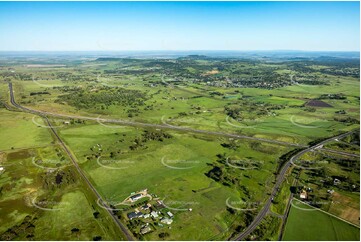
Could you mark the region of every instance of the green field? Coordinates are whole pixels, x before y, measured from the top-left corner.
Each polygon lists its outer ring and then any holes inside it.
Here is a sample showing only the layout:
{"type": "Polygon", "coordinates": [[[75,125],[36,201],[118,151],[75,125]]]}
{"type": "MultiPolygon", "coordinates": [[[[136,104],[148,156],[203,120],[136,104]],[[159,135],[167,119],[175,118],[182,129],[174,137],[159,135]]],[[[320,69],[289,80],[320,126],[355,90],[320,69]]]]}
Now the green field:
{"type": "Polygon", "coordinates": [[[324,241],[330,241],[335,240],[342,241],[359,241],[360,237],[359,235],[360,229],[343,221],[336,218],[314,208],[306,204],[294,201],[293,202],[298,207],[292,206],[290,211],[284,233],[283,240],[288,241],[302,240],[311,241],[319,240],[324,241]]]}
{"type": "MultiPolygon", "coordinates": [[[[34,124],[32,120],[33,115],[22,113],[13,113],[0,108],[1,117],[0,148],[0,164],[5,170],[0,173],[0,240],[91,240],[98,235],[104,239],[111,240],[118,240],[122,237],[116,234],[117,230],[105,211],[97,208],[96,201],[85,187],[75,170],[71,167],[70,162],[59,145],[52,141],[49,129],[40,127],[34,124]],[[97,220],[92,214],[98,210],[100,214],[97,220]],[[61,181],[56,183],[57,177],[61,177],[61,181]]],[[[38,124],[43,124],[42,119],[36,118],[38,124]]]]}
{"type": "MultiPolygon", "coordinates": [[[[8,82],[12,83],[16,102],[26,107],[53,113],[141,122],[148,126],[136,124],[121,126],[70,117],[49,117],[50,122],[75,158],[84,173],[115,215],[137,240],[229,240],[247,228],[270,195],[281,165],[288,161],[291,153],[297,151],[293,144],[306,145],[348,131],[360,129],[359,59],[307,58],[301,60],[285,57],[274,59],[211,58],[197,55],[183,57],[147,58],[128,58],[60,57],[53,58],[37,57],[4,57],[0,62],[0,166],[6,169],[0,175],[0,240],[119,240],[124,238],[112,219],[79,175],[73,164],[41,117],[6,107],[9,103],[8,82]],[[203,131],[214,131],[266,139],[270,141],[228,138],[203,131]],[[134,194],[147,194],[138,201],[127,203],[134,194]],[[128,215],[140,211],[145,214],[140,217],[129,219],[128,215]],[[202,130],[204,133],[178,129],[173,126],[202,130]],[[291,143],[282,145],[271,141],[279,141],[291,143]],[[43,204],[45,209],[37,208],[35,204],[43,204]],[[143,234],[144,228],[151,229],[143,234]]],[[[320,209],[359,225],[359,159],[324,151],[305,153],[289,171],[272,204],[271,211],[247,239],[254,240],[277,240],[281,229],[282,219],[291,190],[297,199],[302,189],[309,189],[309,201],[327,201],[320,209]],[[308,162],[310,167],[324,160],[328,161],[313,170],[302,168],[303,163],[308,162]]],[[[320,211],[304,211],[292,207],[283,238],[291,240],[358,240],[357,229],[320,211]]],[[[329,149],[359,154],[359,135],[353,134],[340,141],[335,140],[324,146],[329,149]]]]}
{"type": "MultiPolygon", "coordinates": [[[[176,217],[172,230],[171,239],[180,240],[186,239],[203,240],[218,236],[224,239],[235,218],[243,214],[231,214],[226,211],[226,198],[236,200],[240,198],[248,199],[244,192],[250,193],[254,201],[264,201],[271,186],[272,173],[276,168],[275,158],[287,148],[270,145],[264,145],[257,148],[259,150],[251,149],[251,143],[240,141],[237,150],[231,150],[224,148],[220,145],[224,139],[195,135],[170,133],[173,137],[162,142],[150,141],[146,143],[147,148],[134,151],[128,150],[128,145],[132,145],[132,140],[139,136],[144,130],[140,129],[122,127],[115,129],[96,124],[68,128],[59,132],[70,147],[77,147],[75,153],[82,167],[92,180],[100,193],[108,200],[120,202],[133,192],[147,188],[150,192],[172,203],[178,202],[192,205],[193,212],[183,212],[175,211],[176,217]],[[227,188],[209,178],[204,175],[212,168],[207,164],[215,162],[217,154],[224,154],[241,158],[251,157],[262,161],[262,168],[258,170],[238,171],[239,183],[248,189],[239,191],[232,187],[227,188]],[[118,161],[128,161],[123,163],[115,162],[104,167],[99,165],[96,158],[87,158],[90,154],[90,148],[99,143],[102,149],[101,154],[104,159],[109,160],[109,154],[119,150],[121,154],[114,159],[118,161]],[[169,163],[170,168],[161,163],[163,157],[167,160],[173,160],[187,161],[183,163],[169,163]],[[203,223],[204,228],[200,234],[197,228],[198,223],[203,223]],[[171,169],[175,166],[186,169],[171,169]]],[[[158,239],[157,234],[165,230],[159,227],[156,233],[149,234],[146,239],[158,239]]]]}

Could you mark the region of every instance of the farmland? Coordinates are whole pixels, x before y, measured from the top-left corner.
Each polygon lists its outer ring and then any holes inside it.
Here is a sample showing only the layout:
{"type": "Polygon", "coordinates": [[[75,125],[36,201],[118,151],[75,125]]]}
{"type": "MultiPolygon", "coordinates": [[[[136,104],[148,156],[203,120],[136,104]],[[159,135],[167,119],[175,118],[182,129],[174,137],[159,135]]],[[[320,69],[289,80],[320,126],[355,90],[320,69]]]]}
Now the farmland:
{"type": "Polygon", "coordinates": [[[0,227],[0,235],[3,240],[47,239],[52,240],[121,240],[125,229],[131,238],[138,240],[225,240],[237,237],[250,226],[264,206],[271,200],[270,210],[245,239],[260,240],[277,240],[285,224],[284,240],[302,240],[305,233],[308,239],[318,240],[312,217],[317,216],[325,240],[355,240],[359,229],[340,220],[359,226],[359,76],[359,60],[354,58],[307,58],[299,60],[285,57],[273,58],[216,57],[196,55],[156,58],[106,57],[70,57],[61,55],[52,59],[43,56],[0,59],[0,165],[3,169],[0,174],[0,227]],[[299,152],[328,138],[345,133],[349,134],[339,139],[335,138],[321,146],[304,153],[292,163],[274,197],[274,187],[284,165],[299,152]],[[307,213],[292,206],[287,219],[287,205],[291,194],[311,206],[313,212],[307,213]],[[304,224],[298,224],[298,217],[303,217],[304,224]],[[36,110],[31,113],[26,108],[36,110]]]}
{"type": "Polygon", "coordinates": [[[359,240],[359,228],[353,226],[347,223],[327,214],[320,211],[306,204],[299,202],[295,200],[291,209],[286,228],[285,234],[282,240],[289,240],[289,241],[302,239],[303,240],[337,240],[352,241],[359,240]]]}
{"type": "MultiPolygon", "coordinates": [[[[33,115],[21,113],[13,113],[1,108],[2,122],[0,137],[1,141],[0,166],[4,168],[0,175],[0,196],[1,214],[0,239],[5,240],[61,240],[65,239],[72,240],[80,239],[85,240],[91,240],[95,237],[99,236],[105,239],[120,239],[115,233],[112,224],[107,225],[108,219],[103,211],[98,220],[94,218],[93,213],[97,212],[96,203],[89,203],[89,193],[77,176],[75,170],[71,168],[69,161],[58,145],[54,143],[48,129],[39,127],[32,122],[33,115]]],[[[42,124],[41,118],[38,122],[42,124]]]]}

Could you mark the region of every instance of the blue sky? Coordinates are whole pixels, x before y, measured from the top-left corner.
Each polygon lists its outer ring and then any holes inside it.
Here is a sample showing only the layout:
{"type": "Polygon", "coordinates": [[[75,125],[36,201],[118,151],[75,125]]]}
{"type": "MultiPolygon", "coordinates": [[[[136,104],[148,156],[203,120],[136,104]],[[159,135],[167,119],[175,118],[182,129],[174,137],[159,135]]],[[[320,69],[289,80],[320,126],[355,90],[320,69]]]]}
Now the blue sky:
{"type": "Polygon", "coordinates": [[[113,50],[312,50],[359,51],[360,33],[360,9],[359,2],[0,2],[0,50],[6,51],[17,50],[71,51],[102,50],[106,51],[113,50]]]}

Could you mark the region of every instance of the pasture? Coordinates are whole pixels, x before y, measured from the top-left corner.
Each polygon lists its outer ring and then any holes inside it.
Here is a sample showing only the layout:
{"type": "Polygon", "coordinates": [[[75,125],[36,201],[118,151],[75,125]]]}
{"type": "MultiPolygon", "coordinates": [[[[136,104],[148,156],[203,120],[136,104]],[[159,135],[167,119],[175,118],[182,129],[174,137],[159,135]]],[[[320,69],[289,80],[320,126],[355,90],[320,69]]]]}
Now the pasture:
{"type": "Polygon", "coordinates": [[[293,205],[290,211],[286,226],[284,235],[282,239],[286,241],[313,240],[325,240],[331,241],[335,240],[352,241],[359,241],[360,237],[359,235],[360,229],[343,221],[336,218],[314,208],[306,204],[298,202],[294,200],[293,205]]]}

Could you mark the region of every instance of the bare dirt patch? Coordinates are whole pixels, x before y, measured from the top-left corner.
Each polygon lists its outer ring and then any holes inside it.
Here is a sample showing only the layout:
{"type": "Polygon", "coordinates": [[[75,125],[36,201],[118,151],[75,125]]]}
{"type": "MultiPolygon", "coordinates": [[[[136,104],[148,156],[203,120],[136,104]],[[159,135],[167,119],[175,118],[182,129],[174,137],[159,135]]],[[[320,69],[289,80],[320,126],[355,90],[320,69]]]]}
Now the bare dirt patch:
{"type": "Polygon", "coordinates": [[[329,209],[329,212],[333,214],[354,224],[360,225],[360,220],[359,222],[360,215],[359,204],[352,199],[336,192],[335,193],[334,191],[332,200],[333,202],[329,209]]]}
{"type": "Polygon", "coordinates": [[[308,101],[305,105],[305,106],[316,107],[333,107],[333,106],[323,101],[319,100],[312,100],[308,101]]]}
{"type": "Polygon", "coordinates": [[[31,155],[28,150],[24,149],[26,150],[22,150],[15,152],[13,152],[8,154],[8,158],[9,160],[24,159],[29,158],[31,155]]]}
{"type": "Polygon", "coordinates": [[[203,74],[205,76],[210,75],[214,75],[219,73],[219,70],[214,70],[216,69],[209,71],[203,74]]]}

